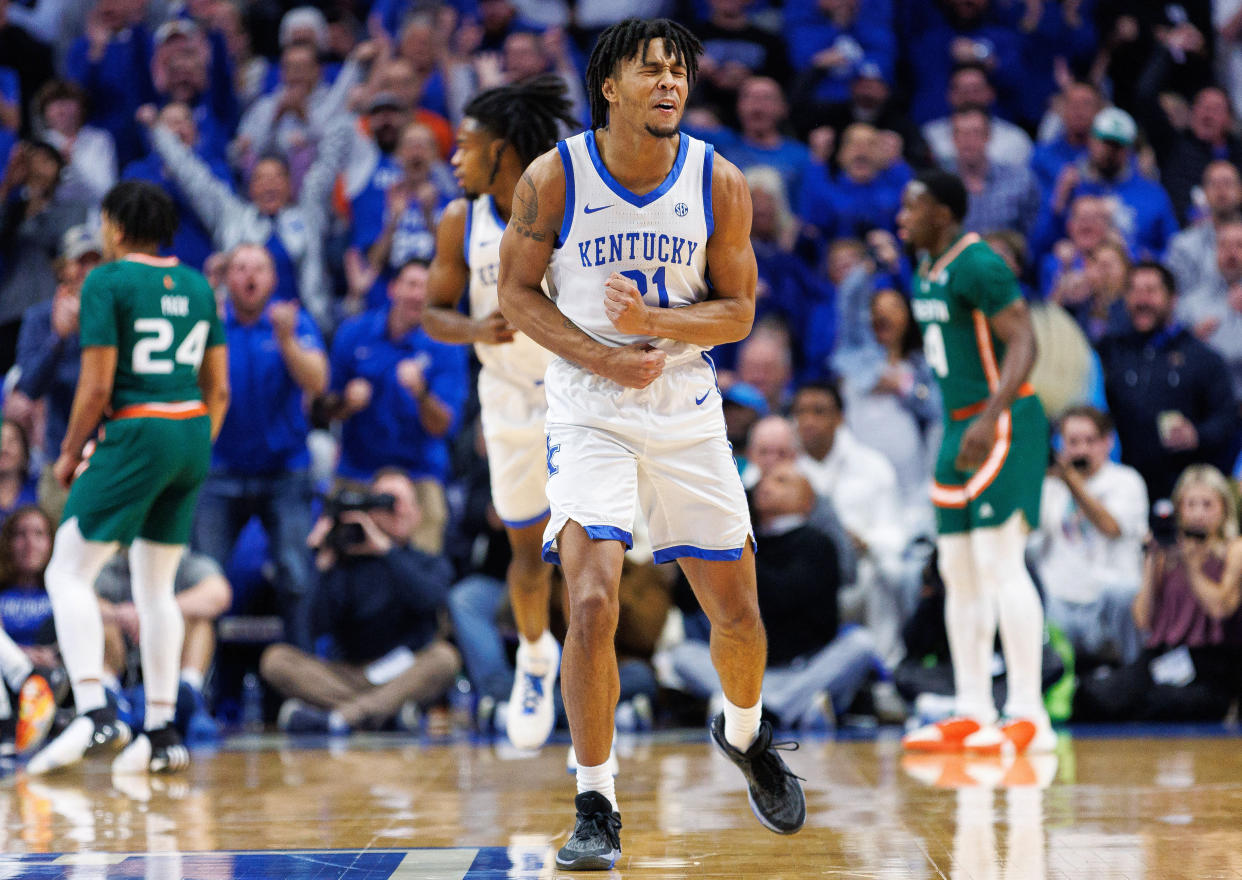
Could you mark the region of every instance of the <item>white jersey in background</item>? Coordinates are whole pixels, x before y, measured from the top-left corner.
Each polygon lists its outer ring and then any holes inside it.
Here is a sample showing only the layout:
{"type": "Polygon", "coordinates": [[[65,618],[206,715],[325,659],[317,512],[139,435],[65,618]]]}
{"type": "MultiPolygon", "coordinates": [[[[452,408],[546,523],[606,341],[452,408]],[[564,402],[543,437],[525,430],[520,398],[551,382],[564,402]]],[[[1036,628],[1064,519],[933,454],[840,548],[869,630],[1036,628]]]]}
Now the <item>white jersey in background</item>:
{"type": "Polygon", "coordinates": [[[681,132],[678,156],[665,180],[654,191],[638,197],[613,179],[600,157],[592,130],[558,143],[567,181],[564,217],[548,272],[550,294],[562,313],[594,339],[611,347],[646,341],[669,353],[668,365],[698,356],[703,347],[666,339],[619,333],[604,312],[604,287],[613,271],[632,279],[648,305],[674,308],[700,302],[708,298],[706,275],[706,243],[713,230],[711,191],[713,147],[681,132]]]}
{"type": "MultiPolygon", "coordinates": [[[[546,498],[545,423],[547,404],[544,389],[545,373],[553,355],[519,331],[511,342],[502,344],[475,343],[474,349],[482,366],[478,380],[481,424],[487,451],[494,508],[501,519],[511,528],[523,528],[542,520],[549,510],[546,498]]],[[[498,309],[497,281],[500,262],[500,242],[506,224],[500,219],[491,196],[484,195],[472,200],[467,211],[463,249],[470,272],[468,288],[470,316],[478,320],[498,309]]]]}
{"type": "MultiPolygon", "coordinates": [[[[468,289],[470,316],[476,319],[485,317],[498,309],[497,281],[500,263],[500,242],[506,225],[497,212],[494,201],[490,195],[482,195],[471,201],[466,216],[464,243],[464,257],[471,271],[468,289]]],[[[501,344],[474,343],[474,349],[480,362],[486,370],[523,386],[542,385],[547,366],[553,355],[519,330],[511,343],[501,344]]]]}

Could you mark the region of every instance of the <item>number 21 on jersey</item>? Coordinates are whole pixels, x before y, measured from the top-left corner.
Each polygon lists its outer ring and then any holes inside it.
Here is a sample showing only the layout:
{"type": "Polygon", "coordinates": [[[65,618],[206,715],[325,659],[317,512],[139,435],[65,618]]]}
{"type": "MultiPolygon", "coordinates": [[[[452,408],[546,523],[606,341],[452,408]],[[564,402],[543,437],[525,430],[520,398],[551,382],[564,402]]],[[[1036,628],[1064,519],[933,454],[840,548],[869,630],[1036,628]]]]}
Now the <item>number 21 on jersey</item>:
{"type": "MultiPolygon", "coordinates": [[[[666,309],[669,305],[669,296],[665,281],[665,266],[659,266],[652,275],[657,294],[659,307],[666,309]]],[[[640,297],[645,297],[648,290],[648,281],[645,273],[640,270],[628,270],[618,273],[634,282],[638,289],[640,297]]]]}

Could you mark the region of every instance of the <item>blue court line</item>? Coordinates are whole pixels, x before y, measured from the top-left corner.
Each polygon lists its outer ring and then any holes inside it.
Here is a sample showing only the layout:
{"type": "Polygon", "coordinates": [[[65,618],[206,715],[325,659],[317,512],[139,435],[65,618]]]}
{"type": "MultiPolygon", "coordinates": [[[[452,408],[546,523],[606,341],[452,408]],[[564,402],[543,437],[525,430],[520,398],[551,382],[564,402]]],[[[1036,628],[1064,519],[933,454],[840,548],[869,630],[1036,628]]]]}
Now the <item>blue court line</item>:
{"type": "Polygon", "coordinates": [[[185,880],[417,880],[536,880],[550,868],[551,851],[547,846],[452,848],[425,848],[406,850],[320,850],[159,853],[79,853],[0,856],[0,873],[29,880],[70,880],[75,877],[90,876],[94,880],[181,878],[185,880]]]}

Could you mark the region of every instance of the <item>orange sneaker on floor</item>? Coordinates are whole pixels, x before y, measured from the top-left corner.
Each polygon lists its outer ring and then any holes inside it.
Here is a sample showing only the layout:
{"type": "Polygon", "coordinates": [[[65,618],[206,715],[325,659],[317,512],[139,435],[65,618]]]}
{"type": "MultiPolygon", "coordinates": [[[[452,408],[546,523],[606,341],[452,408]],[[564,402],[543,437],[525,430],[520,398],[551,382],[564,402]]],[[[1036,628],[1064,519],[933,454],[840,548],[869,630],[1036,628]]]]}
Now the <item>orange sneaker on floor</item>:
{"type": "Polygon", "coordinates": [[[1012,743],[1016,754],[1044,754],[1054,752],[1057,742],[1057,736],[1047,719],[1037,720],[1021,718],[1008,720],[1002,725],[1001,730],[1012,743]]]}
{"type": "Polygon", "coordinates": [[[1053,751],[1056,745],[1056,734],[1046,720],[1020,718],[1007,720],[998,727],[989,727],[967,737],[964,744],[965,750],[974,754],[992,755],[1005,754],[1047,753],[1053,751]]]}
{"type": "Polygon", "coordinates": [[[26,753],[38,747],[46,737],[51,728],[56,712],[56,700],[52,688],[44,676],[37,673],[31,673],[23,684],[19,693],[19,706],[16,739],[16,747],[19,753],[26,753]]]}
{"type": "Polygon", "coordinates": [[[981,729],[980,723],[972,718],[957,716],[923,726],[905,735],[902,740],[902,745],[905,750],[915,752],[955,752],[962,751],[967,738],[981,729]]]}

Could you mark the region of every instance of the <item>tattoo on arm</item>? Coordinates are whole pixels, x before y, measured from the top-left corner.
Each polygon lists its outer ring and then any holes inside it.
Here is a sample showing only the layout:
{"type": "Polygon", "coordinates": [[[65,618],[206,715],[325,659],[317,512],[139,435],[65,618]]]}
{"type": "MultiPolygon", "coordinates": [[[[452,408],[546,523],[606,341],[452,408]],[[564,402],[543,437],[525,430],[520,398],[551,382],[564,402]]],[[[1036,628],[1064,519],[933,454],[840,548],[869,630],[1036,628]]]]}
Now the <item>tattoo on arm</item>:
{"type": "Polygon", "coordinates": [[[563,326],[568,329],[575,330],[579,329],[575,323],[570,319],[566,317],[563,322],[563,326]]]}
{"type": "Polygon", "coordinates": [[[547,233],[533,228],[539,213],[538,195],[533,181],[528,172],[524,172],[515,191],[514,197],[518,203],[511,217],[511,222],[518,233],[535,241],[544,241],[547,233]]]}

